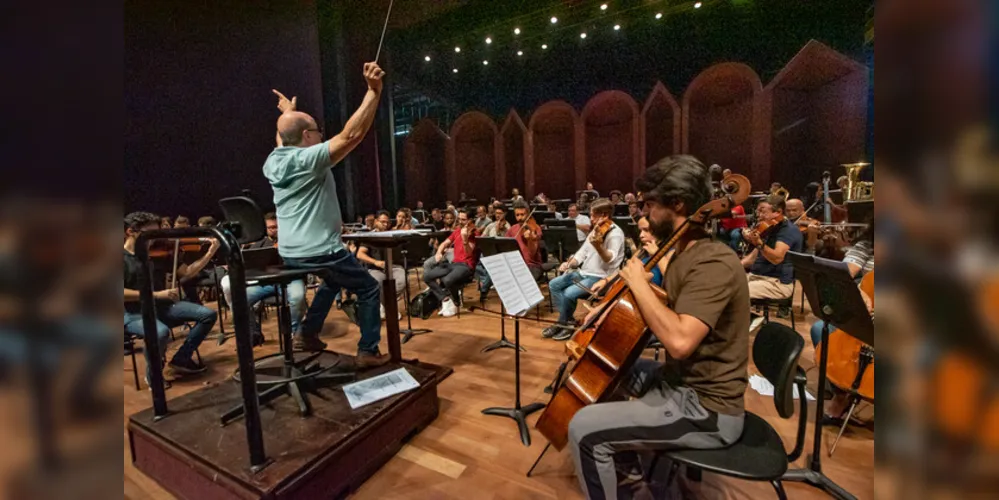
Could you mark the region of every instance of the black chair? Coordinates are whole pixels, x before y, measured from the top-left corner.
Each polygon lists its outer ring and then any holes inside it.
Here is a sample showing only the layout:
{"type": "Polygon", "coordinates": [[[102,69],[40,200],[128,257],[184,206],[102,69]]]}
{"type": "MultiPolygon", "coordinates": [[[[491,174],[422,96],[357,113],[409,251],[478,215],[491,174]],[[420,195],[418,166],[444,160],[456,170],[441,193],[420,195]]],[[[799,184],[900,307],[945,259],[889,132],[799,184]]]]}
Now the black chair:
{"type": "Polygon", "coordinates": [[[796,286],[796,281],[792,279],[792,291],[790,296],[784,299],[750,299],[751,306],[758,310],[762,308],[765,323],[769,323],[769,311],[770,307],[785,308],[789,311],[790,320],[792,329],[796,328],[793,306],[793,299],[796,286]]]}
{"type": "Polygon", "coordinates": [[[798,333],[782,324],[772,323],[764,326],[756,337],[752,351],[754,363],[762,375],[775,386],[773,401],[778,414],[786,420],[794,414],[794,388],[796,385],[799,396],[798,428],[795,447],[790,453],[786,453],[783,442],[775,430],[762,418],[747,411],[742,436],[728,448],[707,450],[685,449],[658,452],[649,469],[646,481],[652,475],[659,457],[667,457],[672,463],[666,483],[666,488],[670,485],[680,465],[686,465],[689,471],[705,471],[746,480],[770,482],[781,500],[786,500],[786,495],[780,479],[787,470],[789,463],[799,458],[804,448],[807,419],[807,401],[805,395],[806,374],[798,365],[798,359],[804,346],[804,341],[798,333]]]}
{"type": "Polygon", "coordinates": [[[137,368],[135,353],[135,342],[136,336],[126,331],[124,333],[124,350],[126,354],[130,355],[132,364],[132,369],[134,377],[134,383],[136,391],[141,390],[137,368]]]}

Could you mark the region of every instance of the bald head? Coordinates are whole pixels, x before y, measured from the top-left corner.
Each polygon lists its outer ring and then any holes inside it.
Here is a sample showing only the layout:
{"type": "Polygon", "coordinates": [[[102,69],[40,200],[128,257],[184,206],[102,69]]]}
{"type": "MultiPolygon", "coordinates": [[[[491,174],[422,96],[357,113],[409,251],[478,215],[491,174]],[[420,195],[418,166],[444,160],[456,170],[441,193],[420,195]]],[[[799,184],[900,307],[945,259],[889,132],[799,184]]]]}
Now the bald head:
{"type": "Polygon", "coordinates": [[[791,219],[796,219],[801,216],[804,212],[804,205],[801,199],[790,199],[786,201],[785,212],[786,216],[791,219]]]}
{"type": "Polygon", "coordinates": [[[304,136],[306,131],[313,130],[318,128],[314,119],[309,115],[305,113],[297,111],[282,113],[277,122],[277,129],[284,146],[299,146],[303,145],[304,136]]]}

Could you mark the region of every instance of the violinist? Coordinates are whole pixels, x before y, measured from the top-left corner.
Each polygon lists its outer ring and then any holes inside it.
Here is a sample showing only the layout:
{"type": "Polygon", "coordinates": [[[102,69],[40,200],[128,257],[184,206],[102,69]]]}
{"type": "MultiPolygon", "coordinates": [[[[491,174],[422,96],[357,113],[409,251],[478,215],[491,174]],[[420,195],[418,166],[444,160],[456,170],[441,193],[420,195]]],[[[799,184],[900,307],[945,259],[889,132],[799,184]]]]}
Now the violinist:
{"type": "Polygon", "coordinates": [[[501,203],[496,203],[493,208],[493,222],[487,225],[483,231],[482,236],[491,237],[504,236],[507,232],[510,226],[506,219],[506,207],[501,203]]]}
{"type": "Polygon", "coordinates": [[[476,234],[473,223],[469,218],[467,210],[463,209],[459,212],[457,227],[448,238],[441,242],[437,248],[435,255],[430,257],[424,265],[424,281],[441,303],[440,315],[444,317],[451,317],[457,314],[457,304],[461,287],[471,279],[479,259],[479,252],[475,242],[476,234]],[[449,261],[444,254],[450,246],[454,246],[453,258],[449,261]]]}
{"type": "MultiPolygon", "coordinates": [[[[628,261],[621,273],[649,330],[660,340],[669,355],[664,364],[647,358],[638,359],[630,373],[625,374],[618,394],[636,399],[586,405],[575,414],[568,427],[569,446],[582,492],[589,498],[618,498],[619,475],[641,477],[638,452],[684,448],[714,449],[729,446],[742,435],[744,416],[744,395],[747,386],[749,301],[746,281],[739,274],[739,260],[726,244],[712,240],[702,227],[691,227],[677,245],[664,280],[668,303],[663,303],[651,288],[644,268],[638,259],[628,261]]],[[[694,157],[684,155],[667,157],[646,170],[635,186],[644,193],[645,209],[652,233],[660,240],[668,238],[696,210],[711,199],[711,187],[707,169],[694,157]]]]}
{"type": "Polygon", "coordinates": [[[489,214],[485,206],[481,205],[477,207],[476,212],[475,226],[478,231],[484,231],[487,226],[492,222],[489,216],[489,214]]]}
{"type": "Polygon", "coordinates": [[[414,225],[418,224],[412,216],[408,208],[402,208],[397,211],[396,216],[394,230],[412,230],[414,225]]]}
{"type": "Polygon", "coordinates": [[[186,228],[190,227],[190,221],[188,217],[182,215],[178,215],[174,222],[173,228],[186,228]]]}
{"type": "MultiPolygon", "coordinates": [[[[646,264],[649,260],[658,250],[658,242],[652,232],[648,217],[642,216],[637,222],[640,233],[640,239],[642,246],[638,256],[642,263],[646,264]]],[[[670,259],[676,250],[672,249],[657,264],[647,276],[650,282],[655,285],[661,287],[663,276],[667,268],[670,259]]],[[[594,284],[590,289],[595,293],[603,289],[618,273],[615,273],[602,279],[594,284]]]]}
{"type": "Polygon", "coordinates": [[[563,274],[551,281],[549,287],[552,298],[559,313],[558,323],[547,328],[542,333],[542,337],[561,341],[570,339],[577,323],[574,317],[577,301],[590,295],[589,291],[593,285],[619,268],[624,258],[625,234],[611,219],[614,205],[604,198],[599,198],[590,206],[590,219],[592,223],[592,229],[586,240],[577,252],[559,267],[559,271],[563,274]]]}
{"type": "MultiPolygon", "coordinates": [[[[166,268],[153,262],[153,297],[156,302],[157,334],[162,353],[166,352],[170,329],[187,323],[194,323],[183,344],[177,351],[166,368],[175,374],[197,374],[205,371],[206,367],[192,358],[195,351],[213,327],[217,319],[217,312],[204,306],[181,300],[180,291],[176,288],[166,289],[166,268]]],[[[156,215],[146,212],[132,212],[125,217],[126,237],[124,244],[124,330],[140,338],[145,337],[139,295],[140,261],[135,255],[136,240],[142,232],[160,228],[160,220],[156,215]]],[[[196,276],[212,258],[219,247],[218,240],[213,240],[206,254],[192,264],[180,264],[176,271],[178,285],[196,276]]],[[[149,378],[149,361],[147,357],[147,385],[149,378]]]]}
{"type": "Polygon", "coordinates": [[[526,201],[521,200],[513,204],[514,212],[517,223],[508,230],[505,236],[515,238],[519,245],[521,254],[535,280],[539,279],[543,273],[542,266],[541,250],[542,230],[533,217],[526,201]]]}
{"type": "Polygon", "coordinates": [[[793,283],[794,279],[793,268],[790,262],[784,261],[787,251],[801,252],[803,243],[801,232],[785,218],[785,200],[779,196],[770,195],[759,202],[756,209],[757,225],[753,229],[743,229],[743,238],[754,249],[742,259],[743,266],[749,269],[748,279],[750,299],[789,299],[793,292],[793,283]]]}

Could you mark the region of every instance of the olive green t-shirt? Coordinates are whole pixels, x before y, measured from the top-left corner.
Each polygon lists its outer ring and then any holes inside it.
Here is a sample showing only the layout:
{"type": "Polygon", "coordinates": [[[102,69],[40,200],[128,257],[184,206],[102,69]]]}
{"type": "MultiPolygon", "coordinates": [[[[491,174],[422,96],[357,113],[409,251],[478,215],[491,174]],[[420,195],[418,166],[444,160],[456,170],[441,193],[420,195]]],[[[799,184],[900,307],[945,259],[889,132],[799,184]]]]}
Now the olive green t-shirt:
{"type": "Polygon", "coordinates": [[[749,298],[748,285],[741,262],[731,248],[717,241],[702,239],[673,258],[668,267],[664,282],[668,297],[668,306],[678,314],[696,317],[710,328],[709,332],[692,354],[685,360],[668,359],[663,368],[668,382],[691,387],[698,395],[701,403],[706,409],[725,414],[738,414],[744,412],[744,395],[747,383],[749,324],[749,298]]]}

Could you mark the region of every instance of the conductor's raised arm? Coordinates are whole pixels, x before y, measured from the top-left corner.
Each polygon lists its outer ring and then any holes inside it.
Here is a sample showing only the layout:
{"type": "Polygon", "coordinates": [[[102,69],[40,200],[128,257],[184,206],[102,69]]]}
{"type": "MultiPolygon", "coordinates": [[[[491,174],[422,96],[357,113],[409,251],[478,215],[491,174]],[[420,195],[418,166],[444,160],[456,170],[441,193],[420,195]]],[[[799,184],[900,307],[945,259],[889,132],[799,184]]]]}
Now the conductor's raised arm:
{"type": "Polygon", "coordinates": [[[363,75],[368,85],[368,89],[359,108],[345,124],[343,130],[328,141],[329,153],[331,161],[334,165],[338,163],[360,143],[371,126],[375,117],[380,96],[383,86],[383,79],[385,72],[374,62],[364,63],[363,75]]]}

